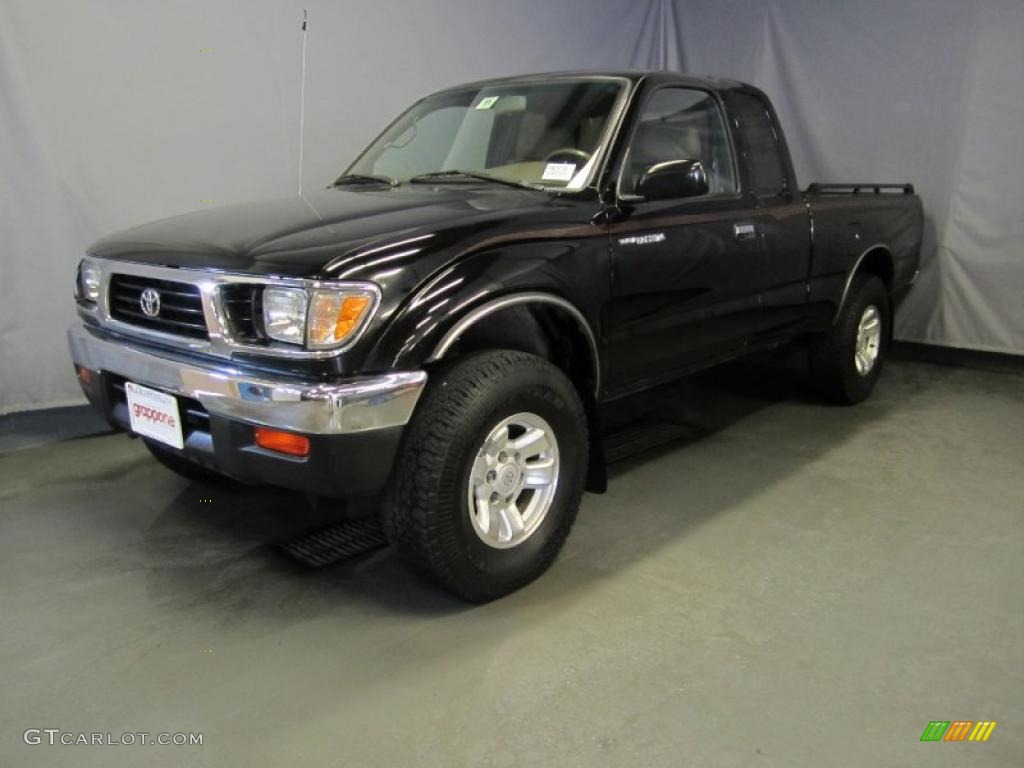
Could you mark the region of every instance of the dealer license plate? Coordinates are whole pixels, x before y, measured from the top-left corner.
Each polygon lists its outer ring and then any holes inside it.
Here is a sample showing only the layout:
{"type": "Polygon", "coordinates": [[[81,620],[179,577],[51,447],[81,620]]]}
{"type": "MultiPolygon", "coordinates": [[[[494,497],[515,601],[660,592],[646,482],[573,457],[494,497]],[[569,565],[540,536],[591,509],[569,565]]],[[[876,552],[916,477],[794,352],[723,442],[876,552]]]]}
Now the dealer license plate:
{"type": "Polygon", "coordinates": [[[174,396],[130,382],[125,382],[131,429],[135,433],[155,440],[178,449],[183,449],[183,436],[177,400],[174,396]]]}

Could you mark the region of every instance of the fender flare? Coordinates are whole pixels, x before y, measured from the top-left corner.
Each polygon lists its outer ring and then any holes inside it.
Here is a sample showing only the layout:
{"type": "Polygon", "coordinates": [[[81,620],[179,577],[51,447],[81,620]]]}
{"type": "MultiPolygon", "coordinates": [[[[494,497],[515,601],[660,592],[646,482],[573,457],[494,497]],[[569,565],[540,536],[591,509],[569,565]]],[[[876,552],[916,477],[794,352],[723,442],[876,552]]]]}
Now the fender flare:
{"type": "Polygon", "coordinates": [[[593,364],[595,398],[599,396],[601,383],[601,366],[599,349],[592,328],[584,315],[577,307],[567,300],[554,294],[537,291],[530,291],[505,295],[488,301],[468,312],[448,330],[435,347],[427,362],[435,362],[441,360],[462,334],[476,323],[497,312],[510,307],[525,304],[547,304],[556,306],[568,312],[576,322],[587,340],[593,364]]]}
{"type": "Polygon", "coordinates": [[[894,270],[895,266],[894,259],[891,251],[886,243],[878,242],[868,247],[859,254],[845,280],[843,288],[832,322],[837,322],[847,299],[853,280],[866,256],[871,253],[877,250],[883,251],[887,254],[894,270]]]}

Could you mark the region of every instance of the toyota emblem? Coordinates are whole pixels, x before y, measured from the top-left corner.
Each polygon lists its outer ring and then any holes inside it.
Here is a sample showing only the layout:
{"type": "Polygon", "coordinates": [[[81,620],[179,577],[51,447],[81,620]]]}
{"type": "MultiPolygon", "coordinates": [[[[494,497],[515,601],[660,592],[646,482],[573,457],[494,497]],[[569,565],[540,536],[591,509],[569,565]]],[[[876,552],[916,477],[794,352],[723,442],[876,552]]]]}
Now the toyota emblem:
{"type": "Polygon", "coordinates": [[[159,314],[161,306],[161,298],[159,292],[152,288],[147,288],[142,291],[139,301],[140,306],[144,314],[149,317],[155,317],[159,314]]]}

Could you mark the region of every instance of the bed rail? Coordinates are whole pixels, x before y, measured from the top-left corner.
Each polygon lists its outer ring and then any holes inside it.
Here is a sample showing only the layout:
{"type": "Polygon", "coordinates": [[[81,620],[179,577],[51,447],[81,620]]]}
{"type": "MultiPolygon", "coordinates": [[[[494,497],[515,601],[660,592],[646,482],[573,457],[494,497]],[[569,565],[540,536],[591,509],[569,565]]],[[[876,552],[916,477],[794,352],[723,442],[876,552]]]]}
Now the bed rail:
{"type": "Polygon", "coordinates": [[[844,195],[896,193],[907,195],[914,195],[914,188],[912,183],[896,184],[856,183],[811,183],[805,192],[810,195],[844,195]]]}

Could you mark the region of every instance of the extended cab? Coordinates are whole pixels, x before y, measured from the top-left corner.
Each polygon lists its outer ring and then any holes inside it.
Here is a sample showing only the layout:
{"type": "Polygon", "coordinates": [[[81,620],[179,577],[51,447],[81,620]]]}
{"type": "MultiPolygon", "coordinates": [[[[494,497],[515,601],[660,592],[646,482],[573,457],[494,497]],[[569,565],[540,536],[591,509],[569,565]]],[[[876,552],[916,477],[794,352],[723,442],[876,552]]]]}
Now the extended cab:
{"type": "Polygon", "coordinates": [[[598,405],[725,360],[801,336],[809,339],[811,373],[824,395],[843,404],[866,398],[878,377],[891,332],[893,311],[916,277],[922,230],[922,207],[910,184],[797,184],[781,127],[765,94],[743,83],[661,73],[543,74],[459,86],[424,98],[395,120],[329,188],[305,195],[188,214],[127,230],[93,243],[78,269],[76,299],[80,320],[68,334],[82,389],[114,426],[141,436],[156,458],[185,477],[213,473],[334,497],[380,494],[384,529],[399,552],[445,587],[470,600],[491,600],[532,580],[551,563],[572,526],[583,490],[604,488],[598,405]]]}

